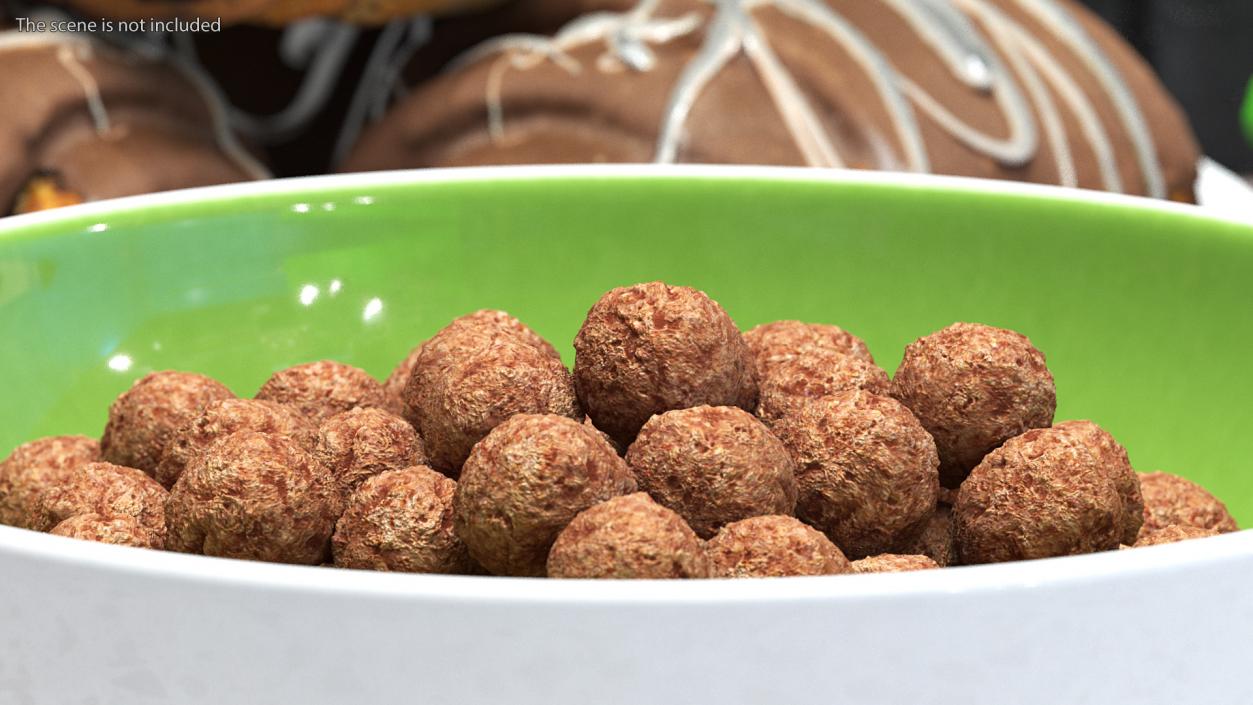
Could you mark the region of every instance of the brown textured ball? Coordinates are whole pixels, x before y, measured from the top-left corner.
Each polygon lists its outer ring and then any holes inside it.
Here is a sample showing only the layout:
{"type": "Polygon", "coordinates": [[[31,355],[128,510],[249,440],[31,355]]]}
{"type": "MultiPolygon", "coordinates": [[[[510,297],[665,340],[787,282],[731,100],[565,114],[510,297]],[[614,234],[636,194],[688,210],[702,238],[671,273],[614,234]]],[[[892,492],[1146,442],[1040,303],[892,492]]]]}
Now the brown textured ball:
{"type": "Polygon", "coordinates": [[[135,519],[154,542],[165,541],[164,510],[167,493],[157,482],[140,470],[103,462],[95,462],[79,466],[60,483],[49,488],[40,496],[33,529],[48,531],[67,519],[84,514],[97,514],[107,517],[129,516],[135,519]]]}
{"type": "Polygon", "coordinates": [[[1142,531],[1147,534],[1174,525],[1216,530],[1221,533],[1239,530],[1237,524],[1223,503],[1198,484],[1172,474],[1158,471],[1139,475],[1144,504],[1144,521],[1142,531]]]}
{"type": "Polygon", "coordinates": [[[397,470],[426,463],[426,458],[420,438],[411,425],[403,419],[384,410],[375,408],[357,408],[326,419],[319,428],[315,454],[319,461],[330,470],[345,497],[352,493],[368,478],[389,470],[397,470]]]}
{"type": "Polygon", "coordinates": [[[871,573],[882,573],[909,572],[921,570],[935,569],[940,567],[933,559],[924,555],[900,554],[881,554],[854,561],[851,565],[851,572],[860,574],[871,573]]]}
{"type": "Polygon", "coordinates": [[[635,482],[626,464],[601,436],[579,422],[565,416],[520,414],[497,426],[474,448],[463,469],[453,505],[457,533],[467,545],[471,556],[488,571],[500,575],[543,576],[548,552],[558,533],[582,510],[613,497],[635,491],[635,482]]]}
{"type": "Polygon", "coordinates": [[[915,538],[936,508],[938,492],[938,461],[934,442],[910,412],[896,400],[863,390],[848,390],[802,404],[776,422],[773,429],[795,459],[799,489],[797,517],[824,532],[848,556],[853,559],[897,550],[915,538]]]}
{"type": "Polygon", "coordinates": [[[1109,474],[1122,500],[1123,508],[1123,523],[1120,538],[1121,543],[1134,544],[1143,522],[1144,504],[1139,477],[1132,467],[1126,449],[1115,440],[1113,436],[1093,422],[1085,420],[1059,422],[1054,428],[1091,452],[1095,456],[1098,466],[1109,474]]]}
{"type": "MultiPolygon", "coordinates": [[[[522,340],[529,343],[555,358],[560,360],[560,356],[552,345],[515,317],[503,311],[484,309],[455,319],[450,325],[499,326],[518,334],[522,340]]],[[[417,364],[425,342],[412,349],[405,359],[397,365],[384,383],[384,389],[389,401],[389,409],[413,422],[411,415],[406,409],[403,398],[403,391],[417,364]]]]}
{"type": "Polygon", "coordinates": [[[427,342],[404,392],[404,399],[420,433],[432,466],[453,476],[458,473],[474,445],[496,426],[515,414],[554,414],[580,419],[583,415],[576,398],[571,375],[558,358],[529,341],[507,326],[461,323],[453,322],[427,342]]]}
{"type": "Polygon", "coordinates": [[[710,577],[710,566],[701,541],[678,514],[656,503],[646,493],[640,492],[601,502],[579,513],[558,535],[547,558],[547,574],[552,578],[617,579],[673,579],[710,577]]]}
{"type": "Polygon", "coordinates": [[[235,396],[231,391],[217,381],[199,374],[172,371],[150,373],[137,381],[129,390],[118,397],[110,407],[108,419],[101,441],[101,458],[107,462],[139,469],[153,476],[166,446],[181,429],[197,417],[208,404],[235,396]]]}
{"type": "Polygon", "coordinates": [[[487,327],[493,326],[501,328],[518,335],[519,339],[531,345],[546,354],[556,359],[560,359],[560,355],[552,345],[528,326],[513,315],[501,310],[484,309],[456,318],[450,325],[458,326],[487,327]]]}
{"type": "Polygon", "coordinates": [[[1055,382],[1045,363],[1045,356],[1020,333],[979,324],[957,323],[909,344],[894,378],[892,395],[909,407],[935,440],[941,461],[941,482],[953,488],[991,451],[1010,438],[1034,428],[1051,426],[1056,405],[1055,382]]]}
{"type": "Polygon", "coordinates": [[[416,419],[410,411],[404,401],[404,389],[413,373],[423,349],[425,342],[413,348],[408,354],[393,370],[383,384],[385,396],[387,400],[386,408],[393,413],[400,415],[412,424],[416,425],[416,419]]]}
{"type": "Polygon", "coordinates": [[[702,538],[710,538],[725,524],[758,515],[793,514],[796,505],[797,491],[794,464],[786,448],[762,422],[738,407],[699,407],[670,411],[652,417],[643,427],[627,452],[626,459],[640,486],[661,504],[679,513],[702,538]]]}
{"type": "Polygon", "coordinates": [[[33,529],[40,496],[48,487],[63,483],[77,467],[101,459],[98,440],[81,436],[56,436],[35,440],[17,447],[0,465],[0,524],[33,529]]]}
{"type": "Polygon", "coordinates": [[[770,424],[810,400],[853,389],[862,389],[885,397],[890,391],[890,382],[886,372],[872,363],[859,358],[825,349],[814,349],[803,355],[776,362],[760,380],[760,398],[757,414],[770,424]]]}
{"type": "Polygon", "coordinates": [[[1172,525],[1142,534],[1133,546],[1137,547],[1152,546],[1220,535],[1219,531],[1191,526],[1172,525]]]}
{"type": "Polygon", "coordinates": [[[291,407],[271,401],[232,398],[211,403],[194,419],[180,430],[166,447],[155,472],[155,478],[168,489],[174,485],[189,461],[218,439],[240,430],[250,430],[287,436],[312,450],[317,440],[317,428],[291,407]]]}
{"type": "Polygon", "coordinates": [[[850,563],[841,551],[822,533],[789,516],[772,515],[754,517],[725,525],[706,545],[713,577],[744,578],[825,575],[846,573],[850,571],[850,563]]]}
{"type": "Polygon", "coordinates": [[[343,505],[333,477],[305,448],[291,438],[244,429],[218,440],[191,461],[171,491],[166,507],[167,549],[181,552],[285,563],[319,564],[328,556],[330,536],[343,505]]]}
{"type": "Polygon", "coordinates": [[[96,542],[160,550],[164,548],[164,532],[154,532],[145,527],[135,517],[125,516],[108,516],[92,513],[75,516],[60,522],[49,532],[54,535],[96,542]]]}
{"type": "Polygon", "coordinates": [[[254,398],[290,405],[316,426],[332,416],[359,407],[387,408],[387,400],[382,384],[363,370],[349,365],[327,360],[293,366],[274,373],[259,389],[254,398]]]}
{"type": "Polygon", "coordinates": [[[332,544],[335,565],[340,567],[386,571],[428,573],[467,574],[477,572],[464,544],[456,534],[453,525],[453,501],[457,482],[428,467],[419,465],[402,469],[386,471],[365,480],[349,498],[344,512],[336,526],[332,544]]]}
{"type": "Polygon", "coordinates": [[[758,379],[764,378],[776,364],[789,361],[809,354],[815,350],[823,350],[853,356],[874,365],[874,359],[864,341],[836,325],[811,323],[792,320],[783,320],[759,325],[744,333],[744,339],[753,359],[758,379]]]}
{"type": "Polygon", "coordinates": [[[1075,444],[1064,429],[1036,429],[1013,438],[987,456],[962,484],[954,510],[956,539],[961,562],[967,564],[998,562],[1088,553],[1118,548],[1123,526],[1123,503],[1111,476],[1085,447],[1075,444]]]}
{"type": "Polygon", "coordinates": [[[918,537],[902,549],[905,553],[923,555],[934,561],[938,566],[943,567],[957,564],[957,553],[953,519],[951,506],[941,503],[927,521],[918,537]]]}
{"type": "Polygon", "coordinates": [[[574,342],[576,357],[574,376],[579,398],[596,425],[622,444],[628,446],[644,423],[655,414],[699,405],[738,406],[753,411],[758,391],[748,348],[730,316],[704,293],[690,288],[653,282],[612,290],[601,297],[590,310],[574,342]]]}

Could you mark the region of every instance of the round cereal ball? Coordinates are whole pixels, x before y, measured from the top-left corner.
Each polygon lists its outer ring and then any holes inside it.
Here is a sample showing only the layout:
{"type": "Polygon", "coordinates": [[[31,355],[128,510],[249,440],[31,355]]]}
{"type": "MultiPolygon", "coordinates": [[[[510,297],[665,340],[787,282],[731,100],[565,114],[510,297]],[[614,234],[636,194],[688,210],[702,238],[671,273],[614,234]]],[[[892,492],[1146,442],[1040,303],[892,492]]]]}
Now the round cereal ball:
{"type": "Polygon", "coordinates": [[[500,325],[476,325],[454,322],[427,342],[404,392],[404,399],[422,438],[431,466],[456,477],[473,446],[497,425],[516,414],[554,414],[582,420],[583,415],[576,398],[572,378],[559,359],[526,340],[514,330],[500,325]]]}
{"type": "Polygon", "coordinates": [[[416,419],[409,410],[404,401],[403,391],[413,373],[425,344],[419,344],[395,367],[383,384],[385,397],[387,401],[385,407],[390,411],[403,417],[410,423],[416,425],[416,419]]]}
{"type": "Polygon", "coordinates": [[[359,407],[386,408],[387,401],[382,384],[362,369],[334,361],[325,360],[293,366],[276,372],[259,388],[255,399],[289,405],[316,426],[332,416],[359,407]]]}
{"type": "Polygon", "coordinates": [[[640,487],[661,504],[679,513],[702,539],[711,537],[725,524],[758,515],[793,514],[798,499],[794,464],[786,448],[762,422],[749,413],[737,407],[698,407],[669,411],[652,417],[643,427],[627,452],[626,459],[640,487]]]}
{"type": "Polygon", "coordinates": [[[922,555],[894,554],[882,554],[853,561],[851,565],[851,572],[860,574],[869,573],[884,573],[907,572],[940,568],[938,564],[928,556],[922,555]]]}
{"type": "Polygon", "coordinates": [[[1123,523],[1120,541],[1124,544],[1133,544],[1138,536],[1144,518],[1144,504],[1139,477],[1132,467],[1126,449],[1114,439],[1112,435],[1093,422],[1085,420],[1060,422],[1053,427],[1095,455],[1098,466],[1109,474],[1122,500],[1123,508],[1123,523]]]}
{"type": "Polygon", "coordinates": [[[232,398],[209,403],[201,413],[179,431],[167,445],[156,468],[155,477],[167,490],[173,486],[189,461],[217,440],[239,430],[250,430],[290,437],[311,450],[317,441],[317,428],[291,407],[269,401],[232,398]]]}
{"type": "Polygon", "coordinates": [[[934,442],[906,407],[895,400],[863,390],[849,390],[806,402],[778,420],[772,428],[790,452],[796,464],[799,493],[796,517],[824,532],[848,556],[854,559],[897,550],[915,538],[936,508],[938,492],[938,460],[934,442]]]}
{"type": "Polygon", "coordinates": [[[817,349],[852,356],[874,365],[874,359],[864,341],[836,325],[809,323],[792,320],[783,320],[759,325],[744,333],[744,338],[754,362],[755,369],[759,379],[764,378],[776,364],[788,362],[811,353],[817,349]]]}
{"type": "Polygon", "coordinates": [[[1219,531],[1191,526],[1183,526],[1173,525],[1142,534],[1132,547],[1143,547],[1177,542],[1220,535],[1219,531]]]}
{"type": "Polygon", "coordinates": [[[892,383],[892,395],[906,405],[935,439],[941,462],[941,481],[945,486],[957,487],[974,466],[1005,441],[1032,428],[1045,428],[1051,426],[1056,405],[1055,382],[1045,363],[1045,357],[1023,334],[974,323],[957,323],[909,344],[892,383]]]}
{"type": "Polygon", "coordinates": [[[456,531],[466,544],[473,559],[491,573],[500,575],[543,576],[549,549],[559,533],[580,512],[592,505],[636,490],[634,480],[625,462],[600,435],[572,418],[556,415],[518,414],[498,425],[474,448],[463,468],[453,503],[456,531]]]}
{"type": "Polygon", "coordinates": [[[502,328],[517,335],[519,339],[553,358],[560,359],[560,355],[550,343],[513,315],[501,310],[484,309],[456,318],[450,325],[458,326],[497,327],[502,328]]]}
{"type": "Polygon", "coordinates": [[[1139,475],[1144,504],[1143,532],[1150,533],[1173,525],[1209,529],[1222,533],[1238,530],[1236,522],[1223,503],[1198,484],[1178,476],[1159,471],[1139,475]]]}
{"type": "Polygon", "coordinates": [[[595,424],[624,446],[629,444],[646,421],[655,414],[701,405],[754,407],[758,391],[749,350],[730,316],[704,293],[694,289],[654,282],[610,290],[592,306],[575,340],[575,382],[580,400],[595,424]]]}
{"type": "Polygon", "coordinates": [[[401,418],[378,408],[358,408],[330,417],[319,427],[315,455],[322,464],[330,470],[345,498],[367,479],[382,472],[401,469],[427,463],[421,440],[411,425],[401,418]]]}
{"type": "Polygon", "coordinates": [[[165,536],[164,509],[167,493],[155,480],[139,470],[103,462],[95,462],[79,466],[60,483],[50,487],[40,495],[33,529],[48,531],[67,519],[84,514],[96,514],[108,517],[130,517],[135,519],[154,542],[162,542],[165,536]]]}
{"type": "Polygon", "coordinates": [[[46,488],[63,483],[77,467],[100,459],[100,448],[97,440],[82,436],[55,436],[32,441],[17,447],[7,458],[0,462],[0,524],[30,529],[34,527],[39,498],[46,488]]]}
{"type": "Polygon", "coordinates": [[[918,537],[902,549],[906,553],[927,556],[939,566],[944,567],[957,564],[957,552],[955,540],[954,525],[951,506],[941,503],[927,521],[918,537]]]}
{"type": "Polygon", "coordinates": [[[343,504],[333,477],[300,443],[288,437],[244,429],[217,440],[202,453],[191,460],[170,493],[166,506],[167,548],[174,551],[253,560],[314,565],[323,562],[329,551],[329,540],[343,504]]]}
{"type": "Polygon", "coordinates": [[[954,510],[955,534],[960,559],[963,564],[987,563],[1070,555],[1117,549],[1123,528],[1123,503],[1111,476],[1085,447],[1076,444],[1063,429],[1035,429],[1013,438],[987,456],[962,484],[954,510]]]}
{"type": "Polygon", "coordinates": [[[155,549],[164,549],[164,532],[155,532],[148,529],[132,516],[107,516],[91,513],[74,516],[59,523],[49,533],[70,538],[110,544],[155,549]]]}
{"type": "Polygon", "coordinates": [[[741,578],[828,575],[850,572],[850,563],[841,551],[822,533],[790,516],[771,515],[754,517],[727,524],[706,544],[713,577],[741,578]]]}
{"type": "Polygon", "coordinates": [[[614,579],[673,579],[709,577],[709,561],[701,541],[678,514],[656,503],[644,492],[608,499],[581,512],[559,533],[547,558],[548,578],[614,579]]]}
{"type": "Polygon", "coordinates": [[[103,460],[118,465],[136,468],[153,475],[167,445],[181,429],[197,417],[211,403],[236,396],[219,382],[199,374],[173,371],[163,371],[149,374],[137,381],[129,390],[118,397],[110,407],[107,423],[101,441],[101,456],[103,460]]]}
{"type": "MultiPolygon", "coordinates": [[[[517,334],[521,340],[530,344],[555,358],[560,360],[560,356],[552,345],[515,317],[503,311],[495,310],[480,310],[455,319],[450,325],[459,326],[496,326],[517,334]]],[[[405,359],[397,365],[384,383],[384,389],[389,401],[389,409],[412,422],[411,415],[404,404],[403,391],[415,369],[425,343],[422,343],[412,349],[405,359]]]]}
{"type": "Polygon", "coordinates": [[[886,372],[872,363],[859,358],[825,349],[815,349],[804,355],[776,362],[759,381],[760,396],[757,414],[770,424],[809,400],[829,396],[835,393],[859,388],[885,397],[890,391],[890,382],[886,372]]]}
{"type": "Polygon", "coordinates": [[[338,567],[385,571],[426,573],[469,574],[477,572],[465,545],[453,530],[453,501],[457,482],[426,466],[418,466],[385,471],[364,480],[348,499],[345,511],[338,521],[332,540],[334,563],[338,567]]]}

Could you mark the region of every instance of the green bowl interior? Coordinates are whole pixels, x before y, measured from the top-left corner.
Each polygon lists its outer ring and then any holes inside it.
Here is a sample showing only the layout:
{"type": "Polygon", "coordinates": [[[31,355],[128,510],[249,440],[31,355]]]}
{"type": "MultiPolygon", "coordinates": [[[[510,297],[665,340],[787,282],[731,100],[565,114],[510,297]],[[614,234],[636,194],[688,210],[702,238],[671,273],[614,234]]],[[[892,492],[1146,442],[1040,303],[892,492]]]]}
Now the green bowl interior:
{"type": "Polygon", "coordinates": [[[388,183],[343,181],[293,185],[291,191],[152,206],[123,205],[103,217],[76,213],[0,231],[0,453],[43,434],[100,433],[110,400],[147,371],[172,368],[205,372],[249,396],[275,369],[325,357],[359,365],[382,378],[415,345],[455,316],[480,308],[505,308],[533,326],[573,361],[570,343],[589,306],[610,287],[655,279],[697,287],[719,300],[743,328],[782,318],[837,323],[865,338],[879,362],[892,371],[907,342],[958,320],[976,321],[1023,331],[1046,353],[1058,386],[1058,419],[1091,418],[1125,443],[1138,470],[1165,469],[1199,481],[1225,500],[1242,524],[1253,522],[1253,434],[1249,430],[1253,380],[1246,361],[1253,344],[1253,229],[1178,212],[1023,194],[990,194],[944,185],[916,186],[761,177],[567,177],[388,183]]]}

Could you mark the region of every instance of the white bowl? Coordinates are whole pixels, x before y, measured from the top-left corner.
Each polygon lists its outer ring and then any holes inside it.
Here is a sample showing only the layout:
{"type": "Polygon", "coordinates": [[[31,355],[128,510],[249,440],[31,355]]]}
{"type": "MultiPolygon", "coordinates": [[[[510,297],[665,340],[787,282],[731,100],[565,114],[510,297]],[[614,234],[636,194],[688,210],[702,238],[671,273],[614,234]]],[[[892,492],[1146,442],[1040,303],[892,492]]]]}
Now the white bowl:
{"type": "MultiPolygon", "coordinates": [[[[647,705],[827,703],[1009,705],[1253,703],[1245,645],[1253,631],[1253,531],[1178,544],[1077,557],[910,573],[742,581],[596,582],[387,574],[254,563],[106,546],[0,526],[0,705],[49,704],[304,705],[380,703],[647,705]]],[[[909,176],[911,182],[1053,195],[1044,188],[909,176]]],[[[537,173],[605,175],[613,169],[538,170],[537,173]]],[[[1125,202],[1113,196],[1074,193],[1065,197],[1125,202]]],[[[891,175],[831,175],[832,179],[888,179],[891,175]]],[[[152,196],[153,203],[200,196],[152,196]]],[[[248,194],[244,187],[226,187],[221,193],[248,194]]],[[[1166,213],[1183,206],[1152,205],[1166,213]]]]}
{"type": "Polygon", "coordinates": [[[251,563],[106,546],[0,526],[0,703],[298,704],[389,703],[645,705],[828,703],[896,704],[955,703],[999,705],[1253,703],[1246,647],[1253,623],[1253,532],[1247,531],[1192,542],[1078,557],[911,573],[736,581],[567,581],[387,574],[251,563]]]}

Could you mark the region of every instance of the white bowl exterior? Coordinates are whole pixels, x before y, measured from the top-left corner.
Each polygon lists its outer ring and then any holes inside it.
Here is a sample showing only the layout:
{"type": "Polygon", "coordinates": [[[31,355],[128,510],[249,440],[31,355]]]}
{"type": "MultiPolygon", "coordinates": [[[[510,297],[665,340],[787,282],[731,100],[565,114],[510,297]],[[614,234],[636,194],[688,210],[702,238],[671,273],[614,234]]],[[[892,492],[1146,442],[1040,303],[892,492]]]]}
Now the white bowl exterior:
{"type": "Polygon", "coordinates": [[[383,574],[229,561],[93,544],[0,527],[0,625],[0,703],[342,704],[375,703],[670,705],[810,702],[880,704],[966,703],[995,705],[1253,703],[1245,646],[1253,627],[1253,531],[1153,548],[1071,558],[913,573],[755,581],[583,582],[383,574]]]}

